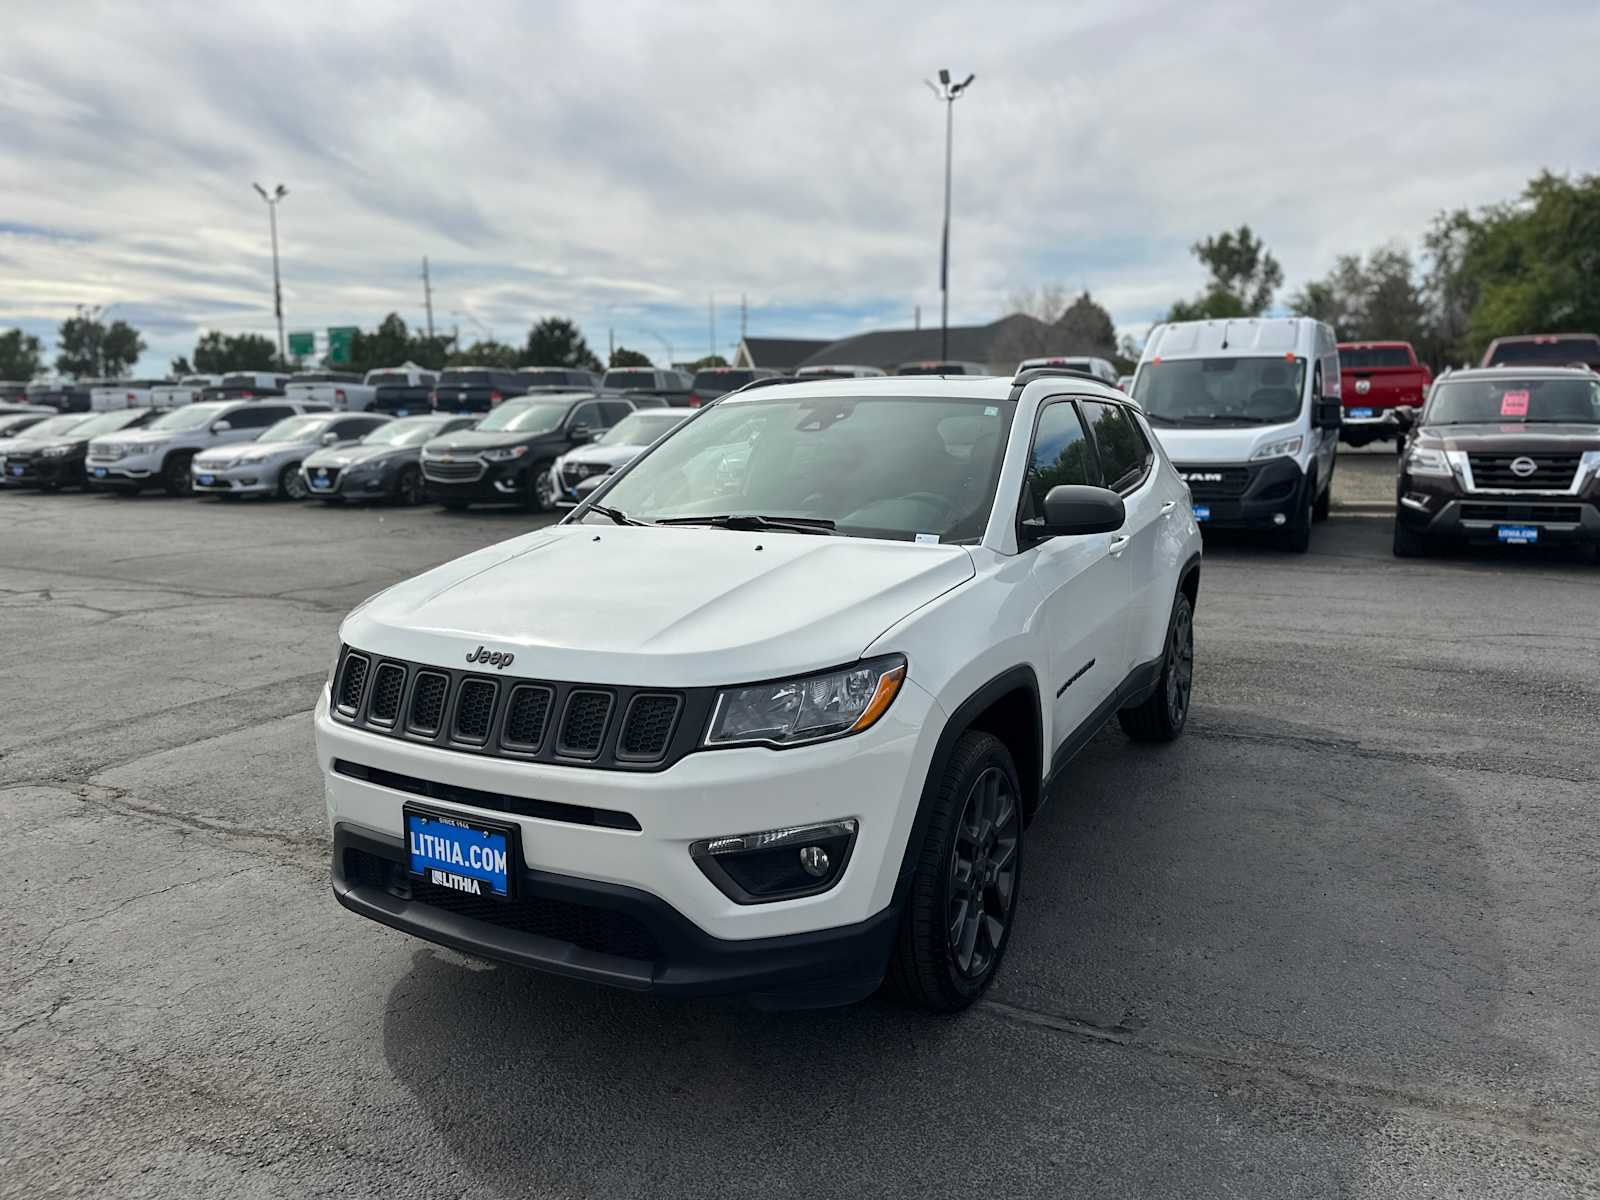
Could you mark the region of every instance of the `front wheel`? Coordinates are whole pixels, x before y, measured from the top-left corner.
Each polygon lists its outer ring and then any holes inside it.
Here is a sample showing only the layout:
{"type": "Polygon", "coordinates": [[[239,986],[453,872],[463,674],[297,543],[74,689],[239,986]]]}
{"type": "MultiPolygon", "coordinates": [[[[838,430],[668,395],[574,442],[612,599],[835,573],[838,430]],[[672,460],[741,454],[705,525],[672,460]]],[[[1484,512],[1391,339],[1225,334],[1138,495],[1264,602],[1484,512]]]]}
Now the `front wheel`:
{"type": "Polygon", "coordinates": [[[1415,558],[1425,556],[1429,545],[1423,537],[1404,527],[1397,515],[1393,529],[1392,551],[1396,558],[1415,558]]]}
{"type": "Polygon", "coordinates": [[[422,503],[424,496],[424,486],[419,468],[409,465],[402,468],[397,479],[393,500],[398,504],[406,506],[414,506],[422,503]]]}
{"type": "Polygon", "coordinates": [[[969,730],[958,739],[937,788],[917,858],[888,975],[891,988],[916,1006],[942,1012],[960,1011],[980,997],[995,977],[1008,944],[1019,891],[1023,856],[1022,795],[1014,762],[1006,746],[992,734],[969,730]]]}
{"type": "Polygon", "coordinates": [[[167,459],[162,468],[161,479],[164,490],[171,496],[187,496],[193,493],[193,482],[190,471],[192,455],[174,454],[167,459]]]}
{"type": "Polygon", "coordinates": [[[1192,607],[1187,594],[1180,592],[1175,600],[1160,674],[1154,691],[1139,705],[1118,711],[1119,722],[1125,733],[1133,740],[1147,742],[1170,742],[1182,734],[1189,711],[1192,693],[1194,648],[1192,607]]]}
{"type": "Polygon", "coordinates": [[[1323,522],[1329,519],[1331,510],[1332,486],[1331,475],[1328,486],[1317,495],[1313,508],[1313,519],[1317,522],[1323,522]]]}
{"type": "Polygon", "coordinates": [[[1292,553],[1303,554],[1308,552],[1314,516],[1317,479],[1313,474],[1306,478],[1304,495],[1300,502],[1296,513],[1290,520],[1282,535],[1282,546],[1292,553]]]}
{"type": "Polygon", "coordinates": [[[530,511],[541,513],[551,511],[555,504],[555,492],[550,476],[550,463],[533,466],[533,478],[531,483],[528,504],[530,511]]]}
{"type": "Polygon", "coordinates": [[[297,501],[305,499],[310,493],[307,485],[301,475],[299,463],[292,463],[285,466],[279,473],[277,493],[278,497],[297,501]]]}

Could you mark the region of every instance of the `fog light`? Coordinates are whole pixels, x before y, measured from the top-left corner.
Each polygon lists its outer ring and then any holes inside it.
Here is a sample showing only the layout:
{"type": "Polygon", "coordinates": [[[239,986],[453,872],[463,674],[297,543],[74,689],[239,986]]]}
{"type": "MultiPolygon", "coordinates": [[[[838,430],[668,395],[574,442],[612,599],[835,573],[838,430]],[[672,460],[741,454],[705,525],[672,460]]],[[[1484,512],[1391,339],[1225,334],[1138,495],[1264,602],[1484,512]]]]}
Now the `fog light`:
{"type": "Polygon", "coordinates": [[[690,846],[690,853],[704,874],[729,898],[740,904],[767,902],[820,893],[834,886],[842,875],[857,833],[857,821],[850,819],[815,825],[783,828],[697,841],[690,846]]]}
{"type": "Polygon", "coordinates": [[[1280,512],[1273,515],[1273,522],[1275,526],[1282,526],[1286,524],[1287,520],[1286,515],[1280,512]]]}

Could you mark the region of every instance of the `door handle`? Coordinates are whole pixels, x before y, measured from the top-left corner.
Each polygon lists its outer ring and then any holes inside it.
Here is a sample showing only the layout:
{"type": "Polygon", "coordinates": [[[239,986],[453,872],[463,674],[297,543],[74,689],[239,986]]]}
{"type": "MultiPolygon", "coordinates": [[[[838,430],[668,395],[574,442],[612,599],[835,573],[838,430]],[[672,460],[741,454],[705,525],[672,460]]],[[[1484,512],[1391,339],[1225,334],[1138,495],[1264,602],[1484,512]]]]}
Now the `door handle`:
{"type": "Polygon", "coordinates": [[[1120,557],[1127,547],[1131,538],[1127,535],[1119,535],[1112,539],[1109,546],[1109,552],[1112,557],[1120,557]]]}
{"type": "Polygon", "coordinates": [[[1162,505],[1160,509],[1160,515],[1163,517],[1169,517],[1175,510],[1178,503],[1174,500],[1169,500],[1162,505]]]}

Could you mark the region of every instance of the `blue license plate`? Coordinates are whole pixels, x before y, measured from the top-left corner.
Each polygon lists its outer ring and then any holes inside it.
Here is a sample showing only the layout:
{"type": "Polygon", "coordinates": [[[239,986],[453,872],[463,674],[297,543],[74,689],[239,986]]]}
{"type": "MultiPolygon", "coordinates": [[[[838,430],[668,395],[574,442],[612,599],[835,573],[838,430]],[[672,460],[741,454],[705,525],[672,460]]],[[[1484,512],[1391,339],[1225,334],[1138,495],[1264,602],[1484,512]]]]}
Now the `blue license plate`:
{"type": "Polygon", "coordinates": [[[316,488],[326,488],[330,486],[330,481],[324,476],[314,476],[310,481],[312,486],[316,488]]]}
{"type": "Polygon", "coordinates": [[[1349,416],[1353,419],[1370,419],[1374,414],[1373,408],[1355,408],[1350,410],[1349,416]]]}
{"type": "Polygon", "coordinates": [[[1529,545],[1537,543],[1539,532],[1538,527],[1504,525],[1496,526],[1496,537],[1501,543],[1519,545],[1529,545]]]}
{"type": "Polygon", "coordinates": [[[404,408],[396,409],[396,416],[401,417],[409,416],[409,410],[404,408]]]}
{"type": "Polygon", "coordinates": [[[433,884],[471,895],[506,899],[510,897],[512,831],[507,827],[496,827],[452,816],[409,809],[404,810],[409,872],[433,884]]]}
{"type": "Polygon", "coordinates": [[[207,486],[213,484],[215,480],[215,476],[211,474],[203,474],[198,476],[198,482],[207,486]]]}
{"type": "Polygon", "coordinates": [[[107,470],[104,468],[95,468],[93,473],[98,478],[104,478],[107,474],[107,470]]]}
{"type": "Polygon", "coordinates": [[[25,472],[25,468],[20,466],[16,466],[11,469],[14,476],[22,476],[25,472]]]}
{"type": "Polygon", "coordinates": [[[1204,521],[1210,519],[1211,511],[1208,505],[1193,505],[1193,512],[1194,516],[1197,521],[1204,521]]]}

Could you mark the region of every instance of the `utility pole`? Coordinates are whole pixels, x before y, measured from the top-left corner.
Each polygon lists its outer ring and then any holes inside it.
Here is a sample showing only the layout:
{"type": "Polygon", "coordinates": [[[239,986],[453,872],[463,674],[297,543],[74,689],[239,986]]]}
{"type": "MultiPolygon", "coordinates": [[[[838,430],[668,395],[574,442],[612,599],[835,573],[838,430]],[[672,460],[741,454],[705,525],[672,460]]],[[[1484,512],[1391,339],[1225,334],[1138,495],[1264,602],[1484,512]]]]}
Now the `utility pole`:
{"type": "Polygon", "coordinates": [[[940,284],[941,290],[941,327],[940,358],[948,357],[948,275],[951,198],[951,169],[953,138],[953,105],[976,78],[972,73],[962,83],[952,84],[949,69],[940,69],[938,87],[930,81],[925,81],[937,98],[947,105],[947,127],[944,190],[944,217],[941,248],[940,284]]]}
{"type": "Polygon", "coordinates": [[[423,255],[422,264],[422,280],[424,284],[425,307],[426,313],[427,333],[430,340],[434,337],[434,322],[428,258],[423,255]]]}
{"type": "Polygon", "coordinates": [[[920,331],[920,322],[921,320],[920,305],[916,305],[914,308],[914,329],[920,331]]]}
{"type": "Polygon", "coordinates": [[[748,311],[747,300],[747,294],[741,292],[740,307],[740,339],[742,343],[745,340],[747,332],[747,315],[748,311]]]}
{"type": "Polygon", "coordinates": [[[253,183],[254,188],[269,207],[269,218],[273,259],[274,285],[274,303],[278,334],[280,364],[287,364],[287,359],[281,291],[278,243],[276,228],[276,207],[278,202],[288,194],[286,187],[279,183],[270,195],[259,183],[253,183]]]}
{"type": "Polygon", "coordinates": [[[709,331],[709,342],[708,355],[714,356],[716,352],[716,323],[714,295],[708,297],[709,331]]]}

